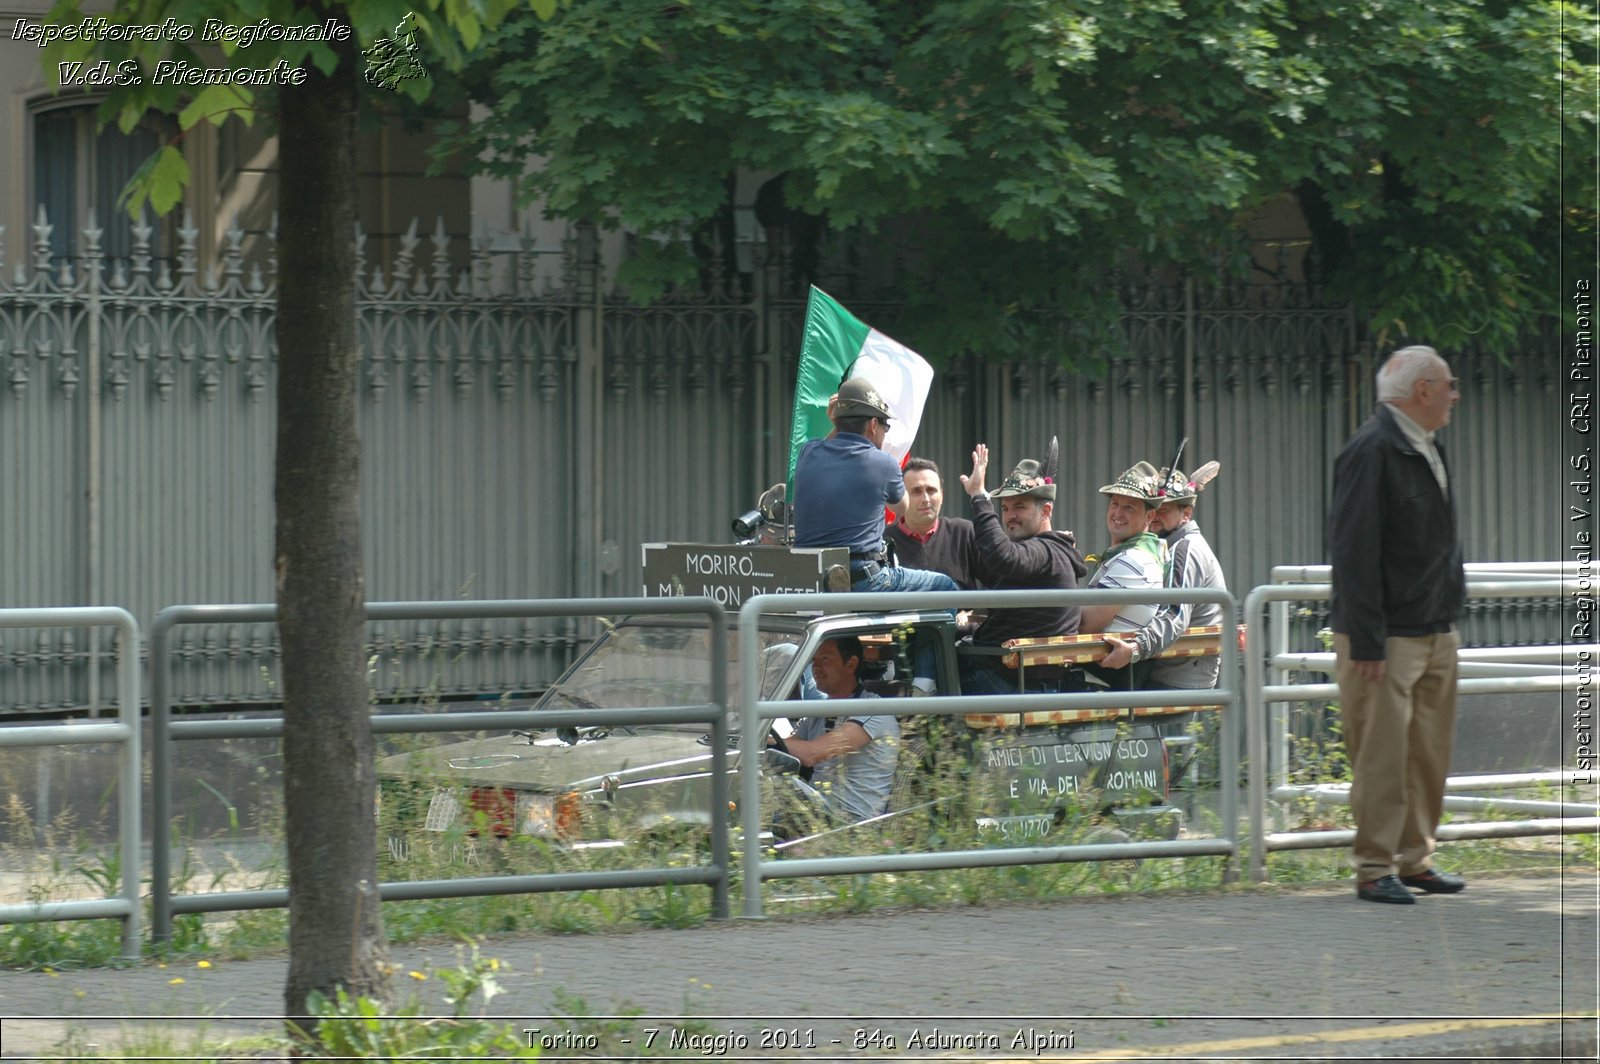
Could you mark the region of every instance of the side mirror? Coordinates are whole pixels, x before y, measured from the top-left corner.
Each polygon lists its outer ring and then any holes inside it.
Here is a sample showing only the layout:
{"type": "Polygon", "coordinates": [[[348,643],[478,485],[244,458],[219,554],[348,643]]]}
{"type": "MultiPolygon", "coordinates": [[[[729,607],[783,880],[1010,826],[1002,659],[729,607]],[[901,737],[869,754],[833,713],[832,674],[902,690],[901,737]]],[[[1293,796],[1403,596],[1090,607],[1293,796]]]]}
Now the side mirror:
{"type": "Polygon", "coordinates": [[[793,755],[773,747],[766,747],[763,753],[763,765],[767,770],[779,775],[788,775],[800,773],[802,767],[801,762],[793,755]]]}

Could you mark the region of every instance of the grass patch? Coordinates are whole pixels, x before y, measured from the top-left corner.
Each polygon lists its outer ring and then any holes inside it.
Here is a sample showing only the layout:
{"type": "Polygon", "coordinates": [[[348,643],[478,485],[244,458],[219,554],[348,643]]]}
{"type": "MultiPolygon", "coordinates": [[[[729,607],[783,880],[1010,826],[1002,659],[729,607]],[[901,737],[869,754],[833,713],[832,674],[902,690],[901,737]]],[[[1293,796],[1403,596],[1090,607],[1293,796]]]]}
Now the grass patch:
{"type": "MultiPolygon", "coordinates": [[[[765,885],[765,905],[774,914],[873,911],[1216,888],[1224,879],[1225,858],[1190,856],[886,873],[775,880],[765,885]]],[[[704,830],[682,823],[625,838],[625,847],[578,849],[525,838],[497,840],[462,823],[442,832],[420,830],[426,801],[385,802],[380,819],[379,873],[386,882],[691,866],[710,860],[704,830]]],[[[637,927],[688,928],[711,919],[711,889],[698,886],[662,886],[390,902],[383,907],[387,935],[395,943],[531,932],[593,934],[637,927]]],[[[976,810],[994,810],[993,784],[934,734],[914,754],[919,760],[894,802],[914,813],[807,841],[802,857],[997,848],[1008,842],[975,826],[976,810]]],[[[121,875],[104,846],[87,846],[68,815],[36,835],[25,807],[13,796],[7,808],[12,840],[0,855],[4,865],[34,870],[29,900],[114,896],[121,875]]],[[[283,887],[287,875],[280,855],[281,823],[253,823],[250,837],[240,836],[235,819],[225,837],[177,846],[173,886],[176,894],[283,887]]],[[[0,964],[24,969],[114,966],[120,962],[120,923],[103,920],[0,924],[0,964]]],[[[146,956],[241,959],[282,948],[287,936],[287,912],[267,909],[175,918],[171,943],[145,946],[146,956]]],[[[1597,860],[1593,835],[1450,842],[1442,858],[1452,870],[1467,873],[1534,870],[1597,860]]],[[[1344,849],[1275,852],[1268,859],[1273,880],[1284,883],[1347,882],[1349,872],[1344,849]]],[[[1097,843],[1136,836],[1139,831],[1104,820],[1086,795],[1044,843],[1097,843]]],[[[1295,782],[1325,782],[1346,770],[1337,731],[1329,730],[1296,748],[1295,782]]],[[[1303,803],[1284,807],[1284,828],[1348,827],[1348,809],[1303,803]]],[[[1188,834],[1216,835],[1219,827],[1204,793],[1188,834]]],[[[1580,800],[1572,789],[1532,788],[1525,797],[1580,800]]],[[[738,842],[730,841],[734,899],[741,893],[738,842]]],[[[779,800],[778,780],[764,780],[763,809],[779,800]]],[[[1524,813],[1473,811],[1473,819],[1517,819],[1524,813]]]]}

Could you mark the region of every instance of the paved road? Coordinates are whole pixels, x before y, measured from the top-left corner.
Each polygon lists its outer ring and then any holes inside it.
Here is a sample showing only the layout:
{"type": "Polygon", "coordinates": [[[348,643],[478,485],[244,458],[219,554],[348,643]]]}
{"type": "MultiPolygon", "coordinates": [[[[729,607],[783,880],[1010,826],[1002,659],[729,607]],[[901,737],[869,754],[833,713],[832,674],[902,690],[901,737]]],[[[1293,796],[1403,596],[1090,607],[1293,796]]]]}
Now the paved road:
{"type": "MultiPolygon", "coordinates": [[[[730,922],[681,931],[644,930],[599,936],[522,935],[489,940],[483,952],[510,965],[491,1013],[554,1041],[546,1059],[573,1059],[571,1048],[600,1026],[562,1018],[558,997],[571,994],[593,1013],[643,1012],[618,1027],[598,1051],[615,1059],[664,1055],[678,1030],[676,1055],[716,1059],[832,1058],[1033,1060],[1430,1058],[1435,1060],[1596,1059],[1598,876],[1584,869],[1537,877],[1479,877],[1457,897],[1423,897],[1410,908],[1359,903],[1348,888],[1241,888],[1183,895],[1078,899],[976,908],[730,922]],[[648,1051],[642,1046],[651,1027],[661,1031],[648,1051]]],[[[287,963],[281,956],[244,961],[60,973],[0,972],[0,1056],[57,1061],[65,1037],[113,1051],[147,1023],[161,1029],[178,1049],[195,1029],[217,1038],[273,1029],[287,963]]],[[[453,945],[397,947],[393,957],[403,971],[453,966],[453,945]]],[[[445,1012],[439,979],[399,981],[431,1011],[445,1012]]]]}

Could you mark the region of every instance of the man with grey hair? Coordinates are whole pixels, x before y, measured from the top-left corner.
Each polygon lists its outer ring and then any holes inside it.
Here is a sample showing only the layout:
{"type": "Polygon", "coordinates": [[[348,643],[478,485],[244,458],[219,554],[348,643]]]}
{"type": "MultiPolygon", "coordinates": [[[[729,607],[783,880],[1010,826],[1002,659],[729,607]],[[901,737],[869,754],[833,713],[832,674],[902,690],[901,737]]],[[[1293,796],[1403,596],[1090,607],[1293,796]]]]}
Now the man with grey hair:
{"type": "Polygon", "coordinates": [[[1377,375],[1378,410],[1347,443],[1336,459],[1328,533],[1332,572],[1331,616],[1344,736],[1353,773],[1350,803],[1357,826],[1352,851],[1359,899],[1408,905],[1416,901],[1408,888],[1445,895],[1465,889],[1465,879],[1432,867],[1455,723],[1459,637],[1455,625],[1465,599],[1465,578],[1453,483],[1446,458],[1433,435],[1448,423],[1459,393],[1449,365],[1429,346],[1410,346],[1392,353],[1377,375]]]}

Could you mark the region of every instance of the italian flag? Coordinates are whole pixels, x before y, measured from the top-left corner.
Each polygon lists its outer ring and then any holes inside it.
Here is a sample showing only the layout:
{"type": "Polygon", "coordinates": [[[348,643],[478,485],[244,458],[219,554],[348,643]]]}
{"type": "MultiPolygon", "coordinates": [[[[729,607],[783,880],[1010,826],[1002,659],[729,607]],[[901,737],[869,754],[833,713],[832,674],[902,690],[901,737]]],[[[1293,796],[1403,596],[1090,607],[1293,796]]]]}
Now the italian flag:
{"type": "Polygon", "coordinates": [[[807,441],[828,436],[833,427],[827,416],[827,403],[844,380],[860,375],[871,381],[890,408],[892,417],[884,449],[903,467],[910,453],[935,371],[919,354],[863,323],[820,289],[810,288],[794,401],[787,479],[791,500],[797,455],[807,441]]]}

